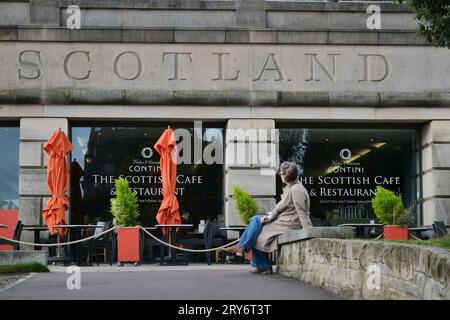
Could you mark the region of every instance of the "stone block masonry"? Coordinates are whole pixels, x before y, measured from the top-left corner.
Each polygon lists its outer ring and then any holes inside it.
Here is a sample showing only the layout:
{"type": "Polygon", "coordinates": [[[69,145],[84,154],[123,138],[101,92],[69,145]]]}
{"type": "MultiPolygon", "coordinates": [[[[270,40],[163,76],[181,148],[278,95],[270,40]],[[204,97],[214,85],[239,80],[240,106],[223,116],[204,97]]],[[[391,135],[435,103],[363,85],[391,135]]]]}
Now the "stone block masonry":
{"type": "Polygon", "coordinates": [[[298,241],[282,244],[279,251],[277,271],[281,274],[325,288],[339,295],[352,299],[429,299],[446,300],[450,299],[450,252],[444,249],[422,246],[372,241],[317,238],[305,241],[298,241]]]}
{"type": "Polygon", "coordinates": [[[24,264],[27,263],[38,263],[43,265],[47,265],[47,255],[46,251],[21,250],[12,250],[10,251],[0,251],[0,265],[24,264]]]}
{"type": "MultiPolygon", "coordinates": [[[[63,118],[22,118],[20,122],[20,146],[19,161],[20,165],[19,180],[19,220],[26,225],[34,225],[43,224],[42,217],[42,210],[50,196],[47,183],[47,165],[48,159],[47,155],[43,149],[44,145],[54,132],[60,128],[67,134],[68,132],[68,120],[63,118]]],[[[28,242],[34,242],[34,234],[31,232],[23,232],[21,240],[28,242]]],[[[42,237],[46,236],[43,232],[42,237]]]]}

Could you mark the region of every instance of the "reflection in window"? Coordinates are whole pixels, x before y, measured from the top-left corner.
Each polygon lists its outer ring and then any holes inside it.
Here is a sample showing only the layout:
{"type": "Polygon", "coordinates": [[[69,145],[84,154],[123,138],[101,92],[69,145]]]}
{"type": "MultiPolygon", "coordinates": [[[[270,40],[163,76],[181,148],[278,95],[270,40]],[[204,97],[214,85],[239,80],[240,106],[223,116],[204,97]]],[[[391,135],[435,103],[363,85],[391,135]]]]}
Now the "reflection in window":
{"type": "Polygon", "coordinates": [[[2,150],[0,153],[0,175],[2,178],[2,182],[0,185],[0,210],[14,210],[18,209],[18,204],[19,200],[18,193],[19,159],[19,127],[0,127],[0,150],[2,150]]]}
{"type": "MultiPolygon", "coordinates": [[[[162,201],[162,185],[159,164],[159,155],[153,147],[167,126],[143,127],[127,127],[97,126],[95,127],[72,127],[72,141],[74,146],[72,154],[71,187],[71,222],[76,224],[112,219],[109,208],[110,198],[115,197],[114,190],[114,180],[123,176],[138,195],[142,225],[154,225],[156,221],[156,214],[162,201]]],[[[191,164],[181,164],[177,166],[177,186],[176,191],[181,210],[189,210],[191,223],[197,224],[200,219],[213,219],[223,212],[222,180],[223,180],[222,164],[194,164],[193,140],[192,148],[180,152],[180,156],[192,158],[191,164]]],[[[223,128],[204,128],[202,134],[205,138],[202,144],[203,148],[208,144],[217,139],[222,135],[223,128]]],[[[187,124],[183,127],[192,139],[195,130],[187,124]]]]}
{"type": "MultiPolygon", "coordinates": [[[[281,128],[280,133],[280,161],[295,161],[298,166],[301,180],[310,193],[311,203],[311,215],[314,225],[335,225],[348,222],[368,222],[375,219],[371,203],[377,184],[398,193],[403,199],[406,206],[411,206],[419,198],[417,185],[419,180],[418,165],[417,132],[412,129],[342,129],[302,128],[281,128]]],[[[278,181],[277,190],[281,194],[281,183],[278,181]]]]}

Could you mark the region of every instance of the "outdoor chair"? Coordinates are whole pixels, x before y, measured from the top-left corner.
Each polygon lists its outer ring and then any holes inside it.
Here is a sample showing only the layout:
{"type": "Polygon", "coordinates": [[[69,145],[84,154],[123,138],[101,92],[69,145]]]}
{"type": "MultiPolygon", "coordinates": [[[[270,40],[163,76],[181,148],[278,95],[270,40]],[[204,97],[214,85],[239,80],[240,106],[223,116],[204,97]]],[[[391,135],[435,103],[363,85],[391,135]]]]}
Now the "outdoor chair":
{"type": "Polygon", "coordinates": [[[442,221],[434,221],[433,224],[432,224],[435,237],[443,237],[448,235],[446,226],[444,222],[442,221]]]}
{"type": "MultiPolygon", "coordinates": [[[[220,235],[220,229],[218,223],[211,221],[207,221],[204,230],[203,234],[203,238],[195,238],[177,239],[177,244],[182,244],[184,248],[193,249],[210,249],[214,247],[218,247],[224,245],[228,240],[220,235]]],[[[211,266],[213,251],[205,252],[205,259],[207,264],[211,266]]],[[[185,251],[184,254],[186,266],[190,260],[190,252],[185,251]]],[[[226,255],[225,252],[220,252],[221,258],[221,262],[225,263],[225,259],[226,255]]],[[[217,250],[215,253],[217,254],[217,250]]]]}
{"type": "MultiPolygon", "coordinates": [[[[193,249],[210,249],[214,247],[218,247],[223,245],[227,242],[226,238],[220,236],[220,232],[219,223],[212,221],[207,221],[204,230],[202,239],[198,238],[193,238],[179,239],[176,243],[182,244],[184,248],[193,249]]],[[[207,264],[211,266],[212,260],[213,251],[209,251],[205,253],[205,259],[207,264]]],[[[185,251],[184,254],[186,266],[190,260],[190,252],[185,251]]],[[[221,262],[225,263],[226,252],[220,252],[221,258],[221,262]]],[[[217,254],[217,250],[215,253],[217,254]]]]}
{"type": "MultiPolygon", "coordinates": [[[[209,249],[211,248],[223,246],[227,241],[224,237],[220,236],[220,230],[218,222],[210,221],[208,221],[206,227],[206,233],[207,237],[206,242],[206,248],[209,249]]],[[[210,251],[206,253],[207,264],[211,266],[212,257],[212,253],[214,253],[210,251]]],[[[226,254],[223,250],[219,252],[220,256],[220,260],[223,264],[224,263],[226,258],[226,254]]],[[[215,251],[216,255],[219,251],[215,251]]]]}
{"type": "Polygon", "coordinates": [[[140,253],[141,259],[145,261],[144,256],[146,246],[148,249],[148,259],[147,261],[152,265],[155,261],[154,248],[158,249],[161,257],[163,256],[163,248],[161,243],[156,240],[145,234],[145,232],[141,230],[140,253]]]}
{"type": "MultiPolygon", "coordinates": [[[[182,244],[183,248],[192,249],[205,249],[206,247],[207,236],[208,226],[208,222],[205,226],[203,233],[203,237],[201,238],[177,238],[177,244],[182,244]]],[[[183,251],[184,259],[187,266],[190,261],[191,261],[191,252],[183,251]]]]}
{"type": "MultiPolygon", "coordinates": [[[[23,225],[21,222],[21,220],[19,220],[16,225],[15,228],[13,238],[13,240],[20,241],[21,235],[23,229],[23,225]]],[[[0,245],[9,245],[13,246],[13,250],[20,250],[20,244],[11,242],[7,240],[1,239],[0,240],[0,245]]]]}
{"type": "MultiPolygon", "coordinates": [[[[98,255],[99,257],[98,249],[103,249],[104,262],[108,261],[111,266],[113,263],[113,245],[114,241],[113,240],[113,236],[110,232],[100,237],[89,240],[85,245],[88,249],[88,260],[91,252],[96,264],[99,265],[99,260],[98,255]]],[[[107,230],[111,227],[111,221],[98,221],[96,226],[102,226],[95,229],[94,235],[96,235],[107,230]]]]}
{"type": "MultiPolygon", "coordinates": [[[[47,237],[42,237],[39,239],[39,243],[44,244],[54,244],[58,243],[58,235],[57,233],[53,234],[50,234],[50,232],[48,232],[47,237]]],[[[48,247],[48,257],[53,257],[57,256],[57,251],[58,247],[52,246],[54,247],[48,247]]],[[[64,246],[64,256],[69,256],[69,250],[68,246],[64,246]]],[[[59,241],[64,242],[67,240],[65,236],[61,236],[63,237],[59,241]]]]}

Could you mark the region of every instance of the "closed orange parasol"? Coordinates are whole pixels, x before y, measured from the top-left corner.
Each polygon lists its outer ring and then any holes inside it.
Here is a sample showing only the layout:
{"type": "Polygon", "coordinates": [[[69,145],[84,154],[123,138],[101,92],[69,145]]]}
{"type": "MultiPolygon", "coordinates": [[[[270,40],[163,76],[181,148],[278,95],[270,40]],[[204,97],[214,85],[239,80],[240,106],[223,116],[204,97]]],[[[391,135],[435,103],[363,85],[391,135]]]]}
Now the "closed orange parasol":
{"type": "MultiPolygon", "coordinates": [[[[181,218],[179,212],[179,204],[175,194],[177,172],[176,161],[176,142],[173,130],[169,128],[165,130],[154,146],[155,150],[160,154],[160,166],[162,178],[163,190],[163,200],[156,217],[159,224],[181,224],[181,218]]],[[[163,229],[163,233],[166,234],[169,230],[163,229]]]]}
{"type": "MultiPolygon", "coordinates": [[[[69,173],[67,163],[66,156],[72,149],[72,145],[71,143],[63,131],[60,129],[55,131],[44,147],[44,150],[49,154],[47,179],[48,181],[48,188],[52,196],[43,210],[43,218],[49,228],[51,234],[54,234],[54,226],[57,225],[66,224],[65,217],[65,213],[69,206],[69,202],[67,196],[65,195],[69,180],[69,173]]],[[[58,234],[66,234],[67,230],[65,229],[58,229],[58,234]]]]}

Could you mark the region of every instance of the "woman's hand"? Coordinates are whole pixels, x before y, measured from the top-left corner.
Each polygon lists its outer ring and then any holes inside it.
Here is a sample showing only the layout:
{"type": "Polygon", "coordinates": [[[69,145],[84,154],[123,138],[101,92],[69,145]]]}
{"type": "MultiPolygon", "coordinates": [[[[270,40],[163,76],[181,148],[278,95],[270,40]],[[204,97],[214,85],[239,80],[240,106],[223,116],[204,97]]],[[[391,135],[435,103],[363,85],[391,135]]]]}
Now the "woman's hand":
{"type": "Polygon", "coordinates": [[[260,218],[261,223],[266,223],[270,221],[268,216],[265,216],[260,218]]]}

